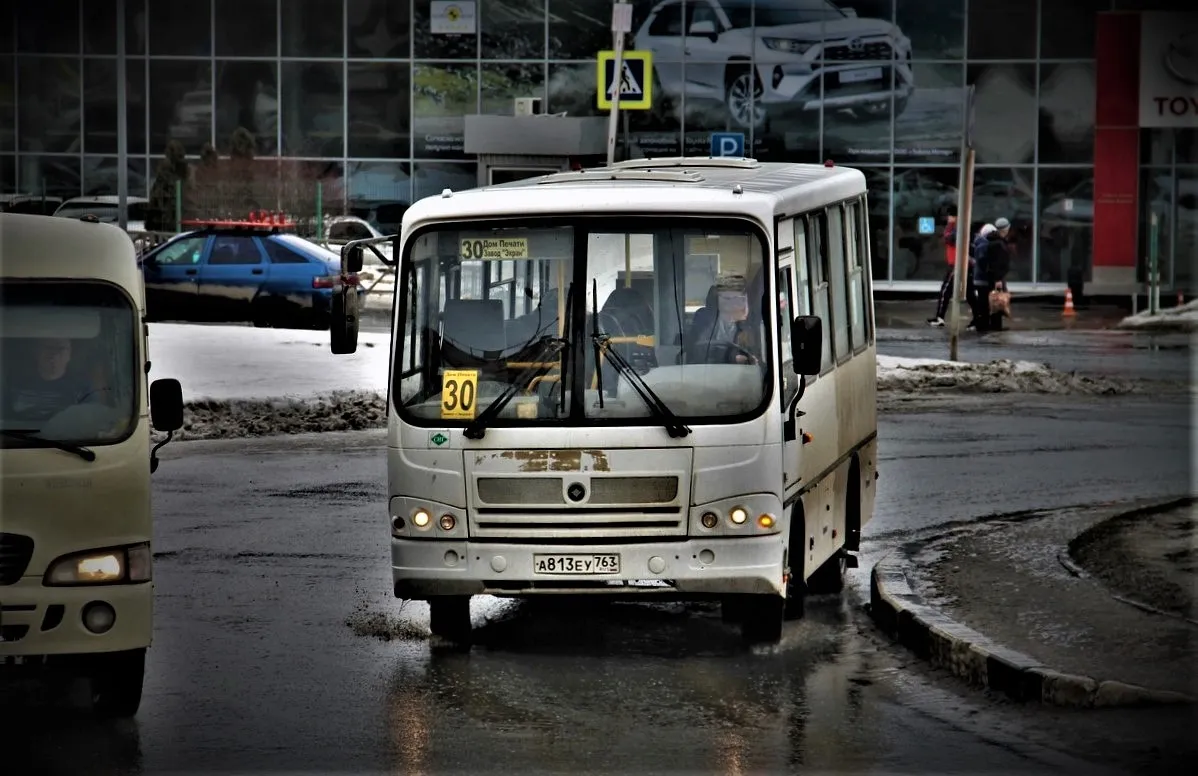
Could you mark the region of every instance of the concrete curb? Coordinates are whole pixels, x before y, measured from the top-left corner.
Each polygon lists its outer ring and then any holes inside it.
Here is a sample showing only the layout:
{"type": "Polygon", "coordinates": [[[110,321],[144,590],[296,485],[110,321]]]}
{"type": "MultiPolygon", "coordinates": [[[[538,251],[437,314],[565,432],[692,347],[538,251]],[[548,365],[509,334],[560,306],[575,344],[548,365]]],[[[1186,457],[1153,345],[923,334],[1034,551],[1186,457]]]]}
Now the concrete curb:
{"type": "Polygon", "coordinates": [[[1112,680],[1102,680],[1053,670],[1033,658],[995,644],[982,634],[952,620],[938,610],[925,604],[911,585],[907,573],[910,561],[902,550],[894,550],[881,559],[871,571],[870,614],[880,628],[934,666],[944,668],[974,686],[1002,693],[1017,701],[1029,701],[1070,708],[1094,708],[1194,704],[1197,700],[1182,693],[1156,690],[1112,680]]]}

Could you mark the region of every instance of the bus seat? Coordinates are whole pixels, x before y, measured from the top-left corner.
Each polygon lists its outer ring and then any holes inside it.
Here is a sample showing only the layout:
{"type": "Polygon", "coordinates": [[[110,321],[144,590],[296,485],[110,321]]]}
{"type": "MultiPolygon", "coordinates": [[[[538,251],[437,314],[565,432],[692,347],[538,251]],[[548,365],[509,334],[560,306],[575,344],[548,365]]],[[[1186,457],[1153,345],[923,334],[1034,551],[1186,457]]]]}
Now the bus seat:
{"type": "Polygon", "coordinates": [[[502,300],[457,300],[446,300],[442,321],[442,351],[443,363],[446,368],[483,366],[487,362],[500,358],[507,345],[504,323],[504,313],[502,300]]]}
{"type": "Polygon", "coordinates": [[[718,313],[718,287],[713,284],[707,292],[704,306],[698,309],[694,314],[683,341],[683,347],[680,358],[691,350],[696,343],[699,336],[707,332],[711,327],[718,313]]]}
{"type": "Polygon", "coordinates": [[[654,333],[654,318],[652,309],[639,292],[635,288],[619,286],[607,298],[602,308],[604,312],[608,312],[619,319],[625,331],[645,335],[654,333]]]}

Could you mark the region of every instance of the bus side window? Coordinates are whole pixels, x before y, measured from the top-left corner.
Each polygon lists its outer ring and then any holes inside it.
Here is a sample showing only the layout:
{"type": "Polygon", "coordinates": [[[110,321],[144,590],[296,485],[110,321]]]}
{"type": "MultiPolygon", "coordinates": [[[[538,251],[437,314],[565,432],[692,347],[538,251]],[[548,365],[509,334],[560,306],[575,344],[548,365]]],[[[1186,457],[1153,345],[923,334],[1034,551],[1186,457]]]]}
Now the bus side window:
{"type": "Polygon", "coordinates": [[[858,243],[861,247],[860,254],[860,259],[863,269],[861,276],[862,295],[865,307],[867,339],[868,343],[872,345],[875,341],[875,324],[873,312],[872,285],[872,260],[870,252],[870,235],[868,223],[869,211],[866,198],[862,197],[858,202],[858,243]]]}
{"type": "Polygon", "coordinates": [[[862,259],[861,233],[859,227],[860,209],[859,202],[852,202],[844,205],[845,226],[844,231],[845,261],[847,275],[845,289],[849,311],[848,317],[850,342],[853,353],[861,352],[867,345],[866,319],[862,259]]]}
{"type": "Polygon", "coordinates": [[[834,205],[826,209],[823,259],[828,270],[828,277],[831,287],[832,308],[836,364],[843,363],[853,356],[850,348],[848,304],[846,292],[846,277],[843,233],[845,229],[843,213],[840,205],[834,205]]]}
{"type": "Polygon", "coordinates": [[[826,214],[821,212],[811,215],[807,225],[808,247],[808,265],[813,309],[812,314],[821,318],[823,335],[822,350],[821,375],[826,373],[834,366],[836,354],[832,346],[832,330],[834,321],[831,315],[831,298],[825,250],[826,240],[826,214]]]}

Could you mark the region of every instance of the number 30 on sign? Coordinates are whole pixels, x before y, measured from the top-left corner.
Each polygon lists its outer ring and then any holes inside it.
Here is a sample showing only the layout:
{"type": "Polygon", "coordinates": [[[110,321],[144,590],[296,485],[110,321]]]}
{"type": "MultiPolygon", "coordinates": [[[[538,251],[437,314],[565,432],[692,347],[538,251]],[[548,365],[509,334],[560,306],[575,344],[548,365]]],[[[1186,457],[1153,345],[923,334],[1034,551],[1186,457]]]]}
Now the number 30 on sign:
{"type": "Polygon", "coordinates": [[[476,416],[478,371],[474,370],[445,370],[442,377],[441,419],[473,420],[476,416]]]}

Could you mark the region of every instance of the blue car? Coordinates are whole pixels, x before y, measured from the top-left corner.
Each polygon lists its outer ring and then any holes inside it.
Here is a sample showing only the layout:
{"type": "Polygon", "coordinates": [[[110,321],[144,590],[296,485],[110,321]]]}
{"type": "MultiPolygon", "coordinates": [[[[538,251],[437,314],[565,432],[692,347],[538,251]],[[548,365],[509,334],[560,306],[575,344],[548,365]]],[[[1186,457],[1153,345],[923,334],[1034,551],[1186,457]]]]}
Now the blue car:
{"type": "MultiPolygon", "coordinates": [[[[294,235],[263,230],[228,228],[206,228],[180,234],[140,258],[146,293],[147,319],[152,321],[217,322],[252,322],[255,326],[328,329],[332,295],[340,274],[340,255],[294,235]]],[[[347,281],[357,286],[357,278],[352,275],[347,281]]],[[[359,301],[365,290],[358,286],[359,301]]]]}

